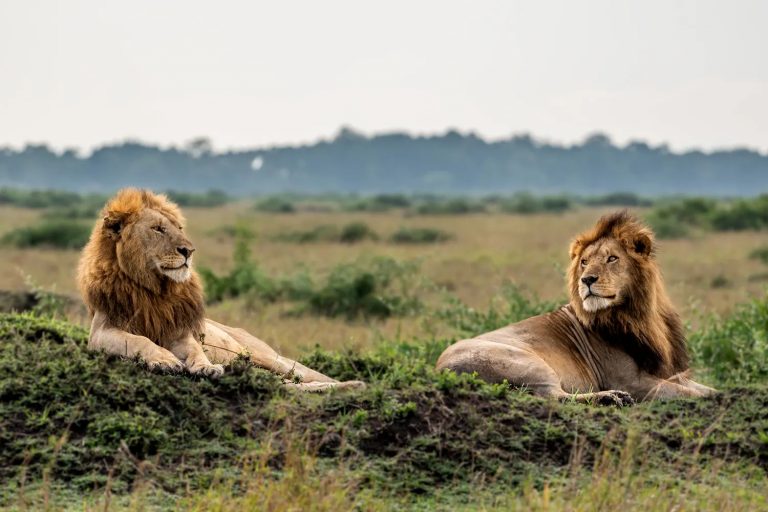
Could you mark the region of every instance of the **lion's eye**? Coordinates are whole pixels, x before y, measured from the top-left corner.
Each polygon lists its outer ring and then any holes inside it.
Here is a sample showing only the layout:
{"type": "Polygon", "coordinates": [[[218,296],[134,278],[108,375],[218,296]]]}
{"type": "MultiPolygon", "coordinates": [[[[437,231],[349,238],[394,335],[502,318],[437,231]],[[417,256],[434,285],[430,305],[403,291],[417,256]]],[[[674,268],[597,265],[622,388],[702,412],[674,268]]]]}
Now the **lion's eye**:
{"type": "Polygon", "coordinates": [[[166,229],[162,226],[156,226],[152,229],[159,233],[165,233],[166,231],[166,229]]]}
{"type": "Polygon", "coordinates": [[[612,255],[607,259],[608,263],[610,263],[618,260],[618,257],[612,255]]]}
{"type": "Polygon", "coordinates": [[[587,261],[586,259],[582,259],[581,262],[580,261],[582,267],[586,266],[587,265],[587,261]]]}

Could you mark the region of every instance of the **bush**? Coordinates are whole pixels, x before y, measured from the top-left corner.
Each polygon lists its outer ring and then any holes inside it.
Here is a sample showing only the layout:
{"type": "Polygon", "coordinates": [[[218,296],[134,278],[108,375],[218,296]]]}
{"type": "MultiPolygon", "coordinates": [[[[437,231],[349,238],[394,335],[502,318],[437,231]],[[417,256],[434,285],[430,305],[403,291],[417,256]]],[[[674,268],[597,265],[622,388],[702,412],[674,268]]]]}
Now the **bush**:
{"type": "Polygon", "coordinates": [[[337,227],[333,225],[318,225],[316,227],[301,231],[287,231],[276,234],[271,239],[282,242],[299,243],[332,242],[338,241],[339,237],[339,231],[337,227]]]}
{"type": "Polygon", "coordinates": [[[497,329],[530,317],[553,311],[565,303],[566,299],[559,301],[542,301],[534,297],[529,297],[524,294],[521,288],[511,283],[504,283],[500,295],[494,298],[486,311],[479,311],[466,305],[451,295],[447,299],[447,305],[436,313],[436,317],[457,331],[460,336],[472,336],[497,329]]]}
{"type": "MultiPolygon", "coordinates": [[[[82,203],[84,199],[96,197],[94,196],[82,196],[76,193],[70,192],[51,190],[22,190],[7,188],[0,188],[0,204],[7,204],[20,207],[35,208],[60,207],[75,206],[82,203]]],[[[101,198],[101,204],[105,198],[101,198]]]]}
{"type": "Polygon", "coordinates": [[[690,198],[662,205],[656,208],[647,216],[647,220],[659,238],[681,238],[689,236],[692,228],[707,229],[711,226],[711,218],[718,206],[716,201],[703,198],[690,198]]]}
{"type": "Polygon", "coordinates": [[[630,192],[615,192],[617,193],[606,194],[606,195],[587,198],[583,200],[584,204],[595,206],[613,206],[636,207],[647,207],[653,205],[653,200],[642,198],[635,194],[630,192]]]}
{"type": "Polygon", "coordinates": [[[435,198],[431,198],[425,200],[415,208],[415,213],[425,215],[465,214],[482,212],[486,211],[484,204],[478,201],[461,198],[449,198],[443,199],[435,198]]]}
{"type": "Polygon", "coordinates": [[[750,253],[749,258],[758,260],[765,264],[768,264],[768,246],[765,246],[757,248],[750,253]]]}
{"type": "Polygon", "coordinates": [[[662,233],[666,233],[668,238],[683,236],[689,232],[691,228],[720,231],[758,230],[768,228],[768,195],[763,195],[756,198],[738,200],[728,203],[719,203],[711,199],[697,198],[686,199],[662,205],[653,210],[648,217],[649,222],[662,233]]]}
{"type": "Polygon", "coordinates": [[[547,212],[559,213],[573,208],[573,203],[569,198],[564,196],[536,197],[528,193],[521,193],[506,199],[502,199],[499,203],[500,210],[507,213],[528,214],[547,212]]]}
{"type": "Polygon", "coordinates": [[[695,364],[712,372],[718,382],[743,384],[768,380],[768,296],[748,302],[738,307],[737,311],[726,319],[713,317],[700,329],[692,334],[689,340],[695,359],[695,364]]]}
{"type": "Polygon", "coordinates": [[[320,225],[310,229],[302,231],[289,231],[280,233],[274,236],[273,240],[284,242],[297,243],[333,242],[350,244],[368,240],[377,240],[378,236],[366,223],[360,222],[354,222],[345,225],[340,229],[333,225],[320,225]]]}
{"type": "Polygon", "coordinates": [[[55,208],[47,210],[43,213],[43,218],[55,220],[60,220],[64,219],[73,220],[79,220],[83,219],[94,220],[98,218],[99,211],[103,205],[101,204],[93,204],[89,202],[85,202],[84,204],[60,208],[55,208]]]}
{"type": "Polygon", "coordinates": [[[255,208],[258,211],[274,213],[294,213],[296,210],[294,203],[290,200],[278,197],[269,197],[256,203],[255,208]]]}
{"type": "Polygon", "coordinates": [[[353,222],[344,226],[341,231],[339,237],[339,241],[343,243],[356,243],[367,239],[374,240],[378,240],[378,236],[365,222],[353,222]]]}
{"type": "Polygon", "coordinates": [[[712,213],[711,220],[712,227],[716,230],[721,231],[757,230],[768,228],[768,195],[763,195],[754,199],[748,200],[739,200],[732,203],[727,207],[719,209],[712,213]]]}
{"type": "Polygon", "coordinates": [[[419,244],[438,243],[451,239],[452,235],[444,231],[434,228],[414,228],[400,227],[390,238],[391,243],[404,244],[419,244]]]}
{"type": "Polygon", "coordinates": [[[200,274],[204,282],[206,298],[209,303],[215,303],[227,298],[236,298],[247,293],[253,294],[259,298],[270,302],[276,300],[282,293],[276,282],[267,276],[251,258],[251,253],[247,237],[240,237],[236,243],[234,258],[234,265],[230,273],[219,277],[211,270],[207,268],[200,268],[200,274]]]}
{"type": "Polygon", "coordinates": [[[204,193],[196,193],[182,192],[170,190],[165,193],[174,202],[183,207],[217,207],[225,204],[233,200],[224,192],[219,190],[211,189],[204,193]]]}
{"type": "Polygon", "coordinates": [[[412,264],[403,264],[388,258],[376,258],[368,264],[360,262],[338,265],[330,273],[323,286],[311,293],[307,300],[308,308],[315,313],[330,317],[345,316],[350,319],[360,316],[384,318],[414,313],[420,309],[421,303],[410,291],[416,278],[417,267],[412,264]]]}
{"type": "Polygon", "coordinates": [[[267,302],[272,302],[283,299],[298,302],[299,306],[293,313],[298,314],[306,312],[332,317],[344,316],[350,319],[362,316],[383,318],[410,314],[419,310],[422,304],[411,292],[417,279],[415,265],[384,258],[338,265],[332,269],[322,286],[317,287],[305,270],[288,277],[272,278],[266,275],[252,259],[247,241],[240,239],[236,245],[233,268],[228,274],[219,276],[206,267],[199,270],[205,285],[206,298],[210,304],[224,299],[245,296],[267,302]]]}
{"type": "Polygon", "coordinates": [[[20,248],[43,247],[66,249],[79,249],[85,246],[90,236],[91,228],[80,223],[64,220],[49,220],[36,225],[14,229],[2,237],[2,243],[20,248]]]}
{"type": "Polygon", "coordinates": [[[357,211],[380,212],[389,211],[396,208],[408,208],[412,206],[412,199],[402,194],[381,194],[375,196],[358,200],[353,202],[345,207],[348,211],[357,211]]]}

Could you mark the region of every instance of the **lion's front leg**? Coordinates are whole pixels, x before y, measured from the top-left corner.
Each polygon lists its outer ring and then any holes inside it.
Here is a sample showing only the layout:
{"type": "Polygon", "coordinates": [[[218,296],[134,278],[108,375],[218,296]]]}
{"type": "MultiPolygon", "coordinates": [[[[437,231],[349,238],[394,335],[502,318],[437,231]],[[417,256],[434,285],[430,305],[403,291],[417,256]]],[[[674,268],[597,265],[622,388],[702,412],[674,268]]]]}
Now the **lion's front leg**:
{"type": "Polygon", "coordinates": [[[205,348],[213,360],[227,363],[239,355],[247,355],[254,364],[281,376],[288,387],[304,391],[322,391],[335,388],[340,389],[365,388],[365,384],[360,381],[350,381],[340,382],[287,357],[282,356],[266,343],[242,329],[230,327],[206,318],[206,331],[205,348]]]}
{"type": "Polygon", "coordinates": [[[222,364],[212,364],[205,354],[201,345],[190,334],[185,337],[169,344],[169,350],[183,362],[187,370],[193,374],[202,374],[209,377],[216,378],[220,377],[225,372],[222,364]]]}
{"type": "Polygon", "coordinates": [[[145,361],[150,368],[158,368],[177,371],[183,370],[184,365],[174,354],[156,344],[146,337],[135,335],[108,325],[104,314],[97,311],[94,316],[91,327],[88,345],[88,350],[100,351],[129,358],[138,357],[145,361]]]}
{"type": "Polygon", "coordinates": [[[632,387],[631,394],[639,401],[658,399],[695,398],[708,396],[715,392],[715,390],[706,386],[702,385],[681,377],[675,376],[669,379],[663,379],[650,375],[645,374],[632,387]]]}

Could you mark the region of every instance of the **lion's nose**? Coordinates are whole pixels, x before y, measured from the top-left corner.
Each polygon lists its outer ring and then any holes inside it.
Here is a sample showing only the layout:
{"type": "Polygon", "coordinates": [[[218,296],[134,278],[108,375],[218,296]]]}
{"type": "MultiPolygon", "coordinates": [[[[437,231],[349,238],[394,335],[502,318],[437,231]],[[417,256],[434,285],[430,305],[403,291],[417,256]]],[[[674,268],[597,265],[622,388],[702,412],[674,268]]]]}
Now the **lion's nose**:
{"type": "Polygon", "coordinates": [[[598,277],[593,275],[588,275],[590,276],[585,276],[581,278],[581,280],[585,285],[590,286],[597,281],[598,281],[598,277]]]}
{"type": "Polygon", "coordinates": [[[195,249],[193,247],[183,246],[179,246],[178,248],[177,246],[177,251],[183,256],[188,259],[195,249]]]}

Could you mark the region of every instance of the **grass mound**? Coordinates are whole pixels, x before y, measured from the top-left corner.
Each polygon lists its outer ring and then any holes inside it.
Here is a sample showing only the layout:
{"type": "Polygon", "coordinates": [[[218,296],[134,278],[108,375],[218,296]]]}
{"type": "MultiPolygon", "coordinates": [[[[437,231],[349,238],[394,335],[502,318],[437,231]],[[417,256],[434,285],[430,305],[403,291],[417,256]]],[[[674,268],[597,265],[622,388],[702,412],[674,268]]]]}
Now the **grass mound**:
{"type": "MultiPolygon", "coordinates": [[[[642,438],[642,458],[651,470],[640,478],[667,480],[693,474],[694,467],[711,466],[728,475],[756,475],[764,480],[768,465],[768,395],[761,373],[748,385],[732,386],[713,399],[650,403],[624,409],[609,409],[543,400],[504,385],[489,385],[472,376],[433,372],[434,360],[449,341],[383,344],[369,353],[330,353],[318,349],[305,357],[302,362],[339,379],[356,378],[370,382],[366,391],[303,396],[283,389],[276,377],[239,359],[219,381],[148,371],[142,364],[85,351],[87,332],[68,323],[30,315],[9,314],[0,316],[0,444],[4,453],[0,467],[0,501],[9,500],[21,481],[48,479],[70,488],[85,490],[108,486],[115,493],[127,492],[137,481],[149,480],[164,493],[177,493],[187,489],[206,489],[222,479],[242,474],[247,458],[262,453],[261,470],[290,471],[291,452],[298,437],[319,465],[347,466],[360,486],[388,495],[431,496],[438,492],[469,496],[478,484],[503,488],[532,482],[535,487],[568,476],[576,468],[590,468],[604,457],[620,457],[632,436],[642,438]]],[[[497,323],[526,311],[515,303],[486,316],[466,311],[461,325],[497,323]]]]}

